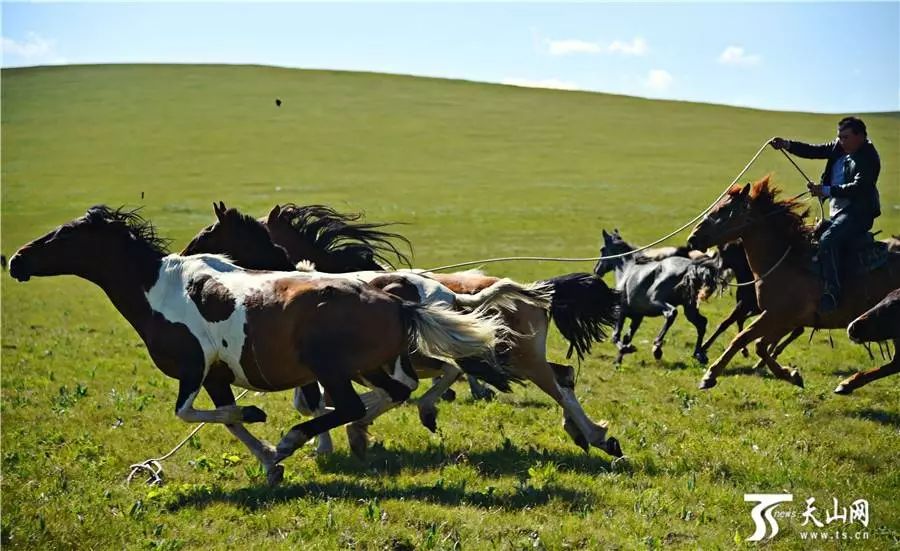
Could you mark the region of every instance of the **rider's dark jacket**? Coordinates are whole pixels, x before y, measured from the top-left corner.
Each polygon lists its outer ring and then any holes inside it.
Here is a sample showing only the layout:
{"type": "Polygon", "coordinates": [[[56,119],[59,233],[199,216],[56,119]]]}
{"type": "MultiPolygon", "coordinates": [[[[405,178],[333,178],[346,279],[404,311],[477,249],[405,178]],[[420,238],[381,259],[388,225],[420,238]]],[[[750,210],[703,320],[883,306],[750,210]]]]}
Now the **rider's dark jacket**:
{"type": "MultiPolygon", "coordinates": [[[[879,194],[876,185],[880,170],[880,158],[872,142],[868,140],[854,153],[850,154],[848,162],[844,166],[844,185],[831,185],[830,197],[850,199],[849,215],[872,220],[881,214],[879,194]]],[[[812,159],[828,159],[821,179],[821,185],[829,185],[833,164],[839,159],[847,154],[836,138],[833,142],[821,144],[808,144],[801,142],[791,141],[787,151],[800,157],[812,159]]]]}

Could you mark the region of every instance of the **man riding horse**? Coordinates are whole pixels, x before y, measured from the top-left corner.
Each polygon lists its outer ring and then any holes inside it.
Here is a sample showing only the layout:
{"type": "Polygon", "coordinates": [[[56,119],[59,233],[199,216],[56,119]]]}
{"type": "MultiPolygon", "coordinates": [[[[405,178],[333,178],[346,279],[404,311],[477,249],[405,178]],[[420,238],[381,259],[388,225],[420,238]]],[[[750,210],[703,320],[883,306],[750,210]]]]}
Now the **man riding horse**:
{"type": "Polygon", "coordinates": [[[788,140],[778,137],[772,139],[770,143],[774,149],[784,149],[797,156],[812,159],[828,159],[819,184],[808,182],[807,187],[813,196],[831,199],[830,212],[831,222],[820,236],[818,256],[825,282],[824,291],[819,308],[820,313],[833,311],[840,301],[840,279],[841,257],[846,256],[852,246],[871,229],[875,218],[881,214],[879,195],[876,184],[880,169],[880,158],[872,142],[868,140],[866,127],[863,121],[855,117],[845,117],[838,122],[838,137],[832,142],[814,145],[788,140]]]}

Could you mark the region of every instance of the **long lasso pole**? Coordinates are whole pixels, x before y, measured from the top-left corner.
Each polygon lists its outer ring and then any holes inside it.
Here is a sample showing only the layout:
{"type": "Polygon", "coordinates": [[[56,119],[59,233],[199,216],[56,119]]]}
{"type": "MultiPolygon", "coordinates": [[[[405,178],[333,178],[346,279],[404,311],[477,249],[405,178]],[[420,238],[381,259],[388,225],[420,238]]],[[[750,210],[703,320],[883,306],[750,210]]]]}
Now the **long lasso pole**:
{"type": "MultiPolygon", "coordinates": [[[[473,265],[477,265],[507,261],[542,261],[565,262],[582,262],[617,259],[633,255],[655,246],[667,240],[688,228],[708,213],[746,173],[770,143],[773,138],[766,140],[756,153],[740,172],[715,200],[696,216],[692,219],[672,232],[653,242],[628,252],[608,256],[592,257],[560,257],[526,256],[500,257],[477,260],[440,266],[422,271],[433,272],[473,265]]],[[[788,158],[806,179],[809,180],[800,168],[788,155],[788,158]]]]}

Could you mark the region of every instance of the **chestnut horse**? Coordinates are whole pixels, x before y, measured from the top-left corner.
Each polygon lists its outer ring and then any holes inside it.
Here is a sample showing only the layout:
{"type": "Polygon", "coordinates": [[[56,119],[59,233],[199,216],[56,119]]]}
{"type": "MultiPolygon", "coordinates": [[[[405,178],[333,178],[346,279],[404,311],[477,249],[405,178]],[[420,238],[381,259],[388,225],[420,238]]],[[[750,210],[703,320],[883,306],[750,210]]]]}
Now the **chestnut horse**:
{"type": "MultiPolygon", "coordinates": [[[[505,323],[513,333],[508,346],[503,346],[504,367],[512,376],[533,382],[562,407],[564,414],[564,429],[577,444],[587,451],[592,445],[614,456],[622,456],[621,447],[615,438],[607,438],[607,424],[604,420],[598,423],[590,419],[575,396],[575,373],[573,367],[547,361],[546,342],[551,318],[570,344],[568,355],[577,354],[579,359],[590,352],[592,343],[601,341],[615,319],[619,301],[618,294],[593,274],[580,273],[558,276],[538,283],[552,287],[550,317],[544,309],[517,299],[516,309],[502,309],[500,313],[505,323]]],[[[274,207],[264,221],[273,241],[286,249],[292,262],[314,259],[318,268],[320,262],[340,271],[363,269],[375,258],[397,253],[395,247],[385,248],[383,239],[371,240],[364,234],[375,228],[382,228],[385,224],[358,224],[358,216],[342,214],[321,205],[306,207],[289,204],[274,207]],[[320,228],[330,228],[327,233],[320,228]]],[[[450,274],[425,273],[459,295],[476,294],[497,284],[501,279],[472,271],[450,274]]],[[[434,431],[436,411],[433,403],[441,394],[431,394],[436,388],[442,392],[452,384],[457,374],[447,371],[419,403],[420,420],[434,431]]],[[[394,235],[377,232],[376,236],[394,235]]]]}
{"type": "Polygon", "coordinates": [[[844,294],[838,308],[825,314],[818,314],[817,309],[823,290],[822,280],[812,269],[811,229],[803,225],[807,212],[794,200],[777,200],[778,190],[770,187],[768,176],[750,185],[733,187],[728,193],[695,228],[687,242],[693,248],[707,248],[741,238],[754,277],[757,300],[762,313],[732,340],[725,352],[709,367],[699,385],[702,390],[712,388],[729,361],[739,349],[755,341],[756,352],[776,377],[802,387],[803,381],[799,371],[784,369],[769,353],[770,347],[795,329],[805,327],[821,329],[843,328],[892,290],[900,286],[900,254],[891,253],[886,265],[864,274],[847,274],[844,294]]]}
{"type": "Polygon", "coordinates": [[[900,311],[900,287],[890,293],[878,304],[855,319],[847,328],[849,338],[856,343],[877,342],[892,340],[894,345],[894,355],[888,363],[878,368],[854,374],[841,382],[833,392],[840,394],[850,394],[856,389],[883,377],[900,372],[900,311]]]}
{"type": "Polygon", "coordinates": [[[283,475],[282,461],[313,436],[367,415],[366,402],[352,388],[353,376],[377,371],[384,365],[408,353],[411,343],[430,356],[447,359],[492,353],[499,327],[493,319],[473,314],[463,315],[444,307],[411,303],[359,281],[299,273],[247,271],[219,255],[182,256],[168,253],[152,225],[135,213],[95,206],[84,215],[23,246],[10,260],[10,275],[23,283],[34,276],[76,275],[98,285],[144,341],[153,362],[163,373],[180,381],[174,412],[184,421],[222,423],[263,463],[270,484],[279,483],[283,475]],[[256,439],[241,424],[266,421],[266,413],[254,406],[237,407],[230,385],[263,391],[289,390],[318,380],[333,398],[334,411],[292,427],[275,448],[256,439]],[[193,404],[201,388],[206,389],[216,406],[213,410],[196,410],[193,404]]]}

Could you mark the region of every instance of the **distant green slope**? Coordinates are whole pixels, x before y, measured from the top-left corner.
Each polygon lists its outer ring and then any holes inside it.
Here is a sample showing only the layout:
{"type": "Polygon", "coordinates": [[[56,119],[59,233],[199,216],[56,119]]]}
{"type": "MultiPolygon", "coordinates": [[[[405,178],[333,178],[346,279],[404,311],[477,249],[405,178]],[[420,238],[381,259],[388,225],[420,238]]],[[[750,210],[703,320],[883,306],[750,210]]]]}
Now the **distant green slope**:
{"type": "MultiPolygon", "coordinates": [[[[707,204],[737,173],[766,138],[776,134],[812,141],[828,139],[834,132],[835,116],[785,113],[587,93],[530,89],[457,81],[373,74],[236,66],[139,66],[79,66],[4,70],[2,74],[3,226],[6,249],[96,203],[146,205],[146,214],[181,243],[210,217],[209,202],[220,199],[257,211],[279,201],[326,202],[344,208],[367,210],[371,218],[407,221],[421,261],[461,260],[473,254],[593,255],[600,226],[616,226],[639,242],[677,226],[707,204]],[[440,255],[420,243],[437,239],[453,242],[452,250],[440,255]],[[501,235],[481,245],[486,228],[501,235]]],[[[881,227],[900,230],[900,190],[897,158],[900,121],[890,114],[866,117],[885,164],[880,184],[886,208],[881,227]]],[[[747,177],[775,170],[777,181],[794,192],[802,188],[802,180],[779,154],[767,152],[747,177]]],[[[820,173],[818,163],[803,163],[811,176],[820,173]]]]}

